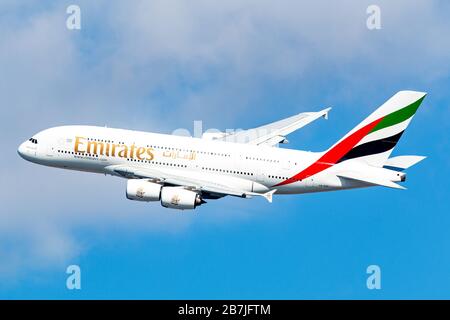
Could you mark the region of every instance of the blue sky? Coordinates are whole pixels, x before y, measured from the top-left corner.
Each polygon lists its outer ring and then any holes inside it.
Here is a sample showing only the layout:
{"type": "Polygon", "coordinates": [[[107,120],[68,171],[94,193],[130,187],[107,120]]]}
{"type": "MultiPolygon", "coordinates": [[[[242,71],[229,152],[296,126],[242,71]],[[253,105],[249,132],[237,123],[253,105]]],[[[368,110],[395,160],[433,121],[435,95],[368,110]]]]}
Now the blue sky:
{"type": "Polygon", "coordinates": [[[2,145],[0,195],[0,298],[54,299],[105,298],[197,299],[234,298],[238,299],[403,298],[450,298],[450,245],[448,133],[450,72],[449,3],[442,1],[310,1],[228,1],[221,3],[200,1],[5,1],[0,6],[0,96],[2,145]],[[276,197],[271,205],[260,199],[243,200],[232,198],[213,201],[193,212],[172,212],[153,204],[135,203],[124,198],[125,182],[120,179],[41,167],[21,160],[15,151],[21,142],[42,129],[63,124],[92,124],[169,133],[178,128],[192,129],[194,120],[202,120],[204,128],[250,128],[304,111],[314,111],[332,105],[329,121],[320,120],[290,136],[289,148],[318,151],[327,148],[392,95],[405,88],[429,93],[393,154],[398,155],[425,155],[429,158],[409,170],[406,191],[379,188],[319,194],[276,197]],[[78,3],[82,13],[81,30],[71,31],[65,28],[66,6],[78,3]],[[66,290],[66,266],[73,264],[81,266],[81,291],[66,290]],[[382,290],[366,289],[366,267],[373,264],[381,266],[382,290]],[[378,4],[381,10],[381,30],[367,30],[367,5],[378,4]]]}

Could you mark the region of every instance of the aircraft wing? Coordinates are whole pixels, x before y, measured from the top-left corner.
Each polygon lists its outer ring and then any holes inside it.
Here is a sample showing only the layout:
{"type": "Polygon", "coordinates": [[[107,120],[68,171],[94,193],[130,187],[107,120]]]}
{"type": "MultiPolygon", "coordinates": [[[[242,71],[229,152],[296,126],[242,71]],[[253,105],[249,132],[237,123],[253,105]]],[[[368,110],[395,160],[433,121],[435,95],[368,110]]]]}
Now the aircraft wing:
{"type": "Polygon", "coordinates": [[[291,133],[305,126],[321,117],[328,118],[328,114],[331,108],[327,108],[317,112],[305,112],[256,128],[245,130],[230,134],[225,134],[215,139],[224,141],[260,145],[274,146],[279,143],[287,143],[286,136],[291,133]]]}
{"type": "Polygon", "coordinates": [[[276,191],[276,189],[265,193],[250,192],[245,190],[241,190],[237,188],[231,188],[227,185],[216,181],[210,177],[203,177],[198,175],[194,176],[188,176],[181,171],[173,170],[169,169],[165,170],[161,170],[149,168],[141,168],[129,166],[117,165],[112,165],[105,168],[112,174],[127,178],[142,179],[148,179],[154,182],[166,185],[182,186],[190,190],[211,194],[219,198],[227,195],[245,198],[256,196],[263,196],[267,201],[272,202],[272,196],[276,191]]]}

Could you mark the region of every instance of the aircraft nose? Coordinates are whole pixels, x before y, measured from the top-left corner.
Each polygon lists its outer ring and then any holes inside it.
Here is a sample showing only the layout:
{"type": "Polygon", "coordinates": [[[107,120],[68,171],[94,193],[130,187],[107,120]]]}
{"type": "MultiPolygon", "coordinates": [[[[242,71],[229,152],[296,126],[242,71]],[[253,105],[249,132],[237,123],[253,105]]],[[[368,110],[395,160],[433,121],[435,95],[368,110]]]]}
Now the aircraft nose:
{"type": "Polygon", "coordinates": [[[24,142],[19,146],[17,151],[20,156],[25,159],[26,155],[26,145],[25,147],[26,142],[24,142]]]}

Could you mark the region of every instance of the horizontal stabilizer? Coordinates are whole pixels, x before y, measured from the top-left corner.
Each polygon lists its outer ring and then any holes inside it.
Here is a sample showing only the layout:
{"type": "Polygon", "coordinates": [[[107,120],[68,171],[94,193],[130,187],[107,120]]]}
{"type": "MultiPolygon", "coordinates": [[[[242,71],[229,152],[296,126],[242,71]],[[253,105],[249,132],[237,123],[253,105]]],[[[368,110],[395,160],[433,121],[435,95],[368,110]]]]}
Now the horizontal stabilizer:
{"type": "Polygon", "coordinates": [[[360,172],[356,172],[348,171],[349,172],[345,172],[337,174],[338,177],[349,179],[375,185],[398,189],[406,189],[406,188],[396,183],[389,180],[380,178],[376,176],[370,176],[360,172]]]}
{"type": "Polygon", "coordinates": [[[424,156],[396,156],[398,157],[389,158],[384,165],[385,168],[401,171],[413,166],[414,165],[423,160],[427,157],[424,156]]]}

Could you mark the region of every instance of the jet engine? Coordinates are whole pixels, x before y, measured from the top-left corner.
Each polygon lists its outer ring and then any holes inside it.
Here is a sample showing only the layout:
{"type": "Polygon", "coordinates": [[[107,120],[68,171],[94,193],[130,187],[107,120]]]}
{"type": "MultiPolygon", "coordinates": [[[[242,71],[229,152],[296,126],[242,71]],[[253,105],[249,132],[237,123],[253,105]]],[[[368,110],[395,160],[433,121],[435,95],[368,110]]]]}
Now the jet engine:
{"type": "Polygon", "coordinates": [[[156,183],[150,182],[144,179],[129,179],[127,183],[126,197],[131,200],[144,201],[148,202],[149,201],[159,201],[161,197],[161,193],[162,185],[156,183]]]}
{"type": "Polygon", "coordinates": [[[161,204],[163,207],[183,210],[186,209],[194,209],[205,202],[198,193],[178,187],[164,187],[161,192],[161,204]]]}

